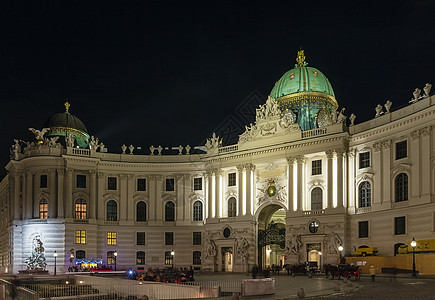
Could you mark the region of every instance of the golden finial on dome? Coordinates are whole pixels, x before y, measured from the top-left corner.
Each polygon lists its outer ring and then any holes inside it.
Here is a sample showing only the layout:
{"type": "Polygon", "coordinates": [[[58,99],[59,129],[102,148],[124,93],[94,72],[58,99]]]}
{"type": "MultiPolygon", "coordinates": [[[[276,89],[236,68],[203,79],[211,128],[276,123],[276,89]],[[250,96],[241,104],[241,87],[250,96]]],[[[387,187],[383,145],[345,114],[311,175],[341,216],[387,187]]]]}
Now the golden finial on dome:
{"type": "Polygon", "coordinates": [[[69,112],[70,105],[68,101],[67,100],[64,104],[65,106],[66,112],[69,112]]]}
{"type": "Polygon", "coordinates": [[[298,50],[298,55],[296,59],[297,62],[299,66],[303,66],[303,64],[305,61],[305,59],[304,50],[300,50],[299,52],[298,50]]]}

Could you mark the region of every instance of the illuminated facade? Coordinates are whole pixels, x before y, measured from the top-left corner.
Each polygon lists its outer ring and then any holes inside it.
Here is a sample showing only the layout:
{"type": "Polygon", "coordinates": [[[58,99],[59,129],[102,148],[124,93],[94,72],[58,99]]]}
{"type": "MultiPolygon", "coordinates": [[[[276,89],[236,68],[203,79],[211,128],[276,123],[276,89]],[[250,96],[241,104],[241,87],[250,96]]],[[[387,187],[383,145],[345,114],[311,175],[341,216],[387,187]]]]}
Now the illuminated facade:
{"type": "Polygon", "coordinates": [[[11,151],[11,159],[6,167],[9,172],[0,184],[1,222],[0,244],[1,272],[15,273],[26,268],[25,259],[32,253],[32,243],[37,236],[43,244],[48,270],[53,271],[55,250],[58,254],[57,261],[58,272],[66,271],[73,263],[91,261],[122,268],[133,267],[192,266],[210,271],[243,272],[258,264],[263,266],[308,261],[335,263],[339,256],[338,246],[344,246],[343,255],[351,254],[362,245],[379,248],[379,255],[393,255],[398,245],[415,239],[433,239],[435,227],[435,169],[434,126],[435,101],[427,84],[422,95],[416,93],[412,104],[390,112],[391,102],[376,108],[376,117],[366,122],[354,125],[355,115],[345,118],[343,108],[340,112],[331,85],[322,72],[307,66],[303,52],[299,52],[296,66],[277,82],[266,103],[257,109],[256,122],[246,127],[237,144],[223,147],[219,138],[214,135],[208,140],[203,151],[194,151],[188,146],[180,147],[176,153],[166,154],[165,149],[150,147],[148,154],[135,154],[134,147],[121,146],[122,154],[108,153],[104,145],[88,135],[82,122],[67,111],[51,118],[45,131],[35,131],[36,142],[24,144],[17,140],[11,151]]]}

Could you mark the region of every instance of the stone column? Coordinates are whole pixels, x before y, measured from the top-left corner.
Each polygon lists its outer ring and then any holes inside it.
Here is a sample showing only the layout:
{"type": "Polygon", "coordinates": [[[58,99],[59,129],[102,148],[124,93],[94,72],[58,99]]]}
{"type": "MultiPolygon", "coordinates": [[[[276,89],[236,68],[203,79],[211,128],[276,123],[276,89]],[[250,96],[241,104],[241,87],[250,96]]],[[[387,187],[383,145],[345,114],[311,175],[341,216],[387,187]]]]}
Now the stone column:
{"type": "Polygon", "coordinates": [[[164,212],[163,207],[164,207],[162,199],[163,181],[163,176],[159,175],[155,175],[155,197],[156,217],[156,221],[162,222],[164,218],[163,217],[164,212]]]}
{"type": "Polygon", "coordinates": [[[136,204],[133,198],[135,192],[135,188],[136,184],[135,183],[133,174],[128,174],[127,177],[127,194],[126,199],[127,199],[126,203],[127,207],[127,222],[133,224],[135,220],[135,216],[136,204]]]}
{"type": "Polygon", "coordinates": [[[373,170],[375,175],[373,177],[373,184],[374,182],[373,191],[373,197],[372,201],[373,205],[379,205],[383,202],[381,202],[383,188],[382,187],[382,166],[381,147],[381,143],[376,143],[374,144],[373,145],[373,170]]]}
{"type": "MultiPolygon", "coordinates": [[[[193,219],[192,218],[192,214],[191,212],[192,208],[192,204],[190,201],[189,195],[193,194],[192,193],[193,187],[192,189],[193,185],[192,179],[190,174],[184,174],[184,178],[183,191],[182,195],[181,200],[183,204],[184,212],[184,220],[188,221],[193,219]]],[[[203,217],[205,214],[205,205],[203,208],[203,217]]]]}
{"type": "Polygon", "coordinates": [[[243,176],[244,166],[242,165],[238,165],[237,167],[238,173],[237,171],[238,187],[238,200],[237,198],[238,207],[237,216],[242,216],[243,214],[243,199],[244,195],[243,184],[243,176]]]}
{"type": "Polygon", "coordinates": [[[49,202],[48,217],[51,218],[55,218],[57,217],[56,200],[56,170],[54,169],[50,169],[49,172],[49,181],[48,179],[49,185],[49,202]]]}
{"type": "Polygon", "coordinates": [[[327,161],[327,208],[332,210],[333,206],[333,152],[332,150],[328,150],[326,151],[327,161]]]}
{"type": "Polygon", "coordinates": [[[66,171],[65,181],[66,203],[66,218],[72,218],[72,178],[73,170],[69,168],[67,168],[66,171]]]}
{"type": "Polygon", "coordinates": [[[89,188],[90,194],[89,213],[89,218],[92,219],[96,219],[97,205],[97,186],[96,171],[94,170],[89,171],[90,177],[90,184],[89,188]]]}
{"type": "Polygon", "coordinates": [[[11,188],[11,190],[13,197],[11,203],[13,203],[13,209],[14,213],[13,218],[15,220],[19,220],[20,218],[20,178],[21,174],[18,172],[13,172],[12,177],[13,175],[13,191],[11,188]]]}
{"type": "Polygon", "coordinates": [[[339,208],[343,208],[343,156],[345,152],[341,149],[337,150],[335,150],[337,157],[337,207],[339,208]]]}
{"type": "Polygon", "coordinates": [[[120,174],[119,195],[120,195],[119,202],[119,208],[120,216],[119,221],[124,222],[128,221],[127,220],[127,201],[128,203],[127,196],[127,174],[120,174]]]}
{"type": "Polygon", "coordinates": [[[296,210],[296,208],[294,204],[294,199],[293,182],[294,178],[293,173],[294,163],[294,159],[293,157],[289,157],[287,158],[288,168],[287,188],[288,202],[288,209],[291,213],[292,212],[296,210]]]}
{"type": "Polygon", "coordinates": [[[391,164],[391,140],[387,140],[383,142],[382,143],[382,147],[383,149],[382,154],[383,170],[385,170],[385,172],[383,172],[383,181],[382,179],[383,193],[381,199],[381,204],[387,203],[391,203],[392,198],[391,195],[391,180],[390,176],[391,164]]]}
{"type": "Polygon", "coordinates": [[[155,222],[156,220],[156,209],[157,211],[156,204],[156,175],[152,175],[148,176],[150,182],[149,183],[149,204],[147,208],[149,210],[148,214],[149,220],[149,222],[155,222]]]}
{"type": "Polygon", "coordinates": [[[220,218],[220,212],[221,198],[220,200],[221,194],[222,174],[221,170],[217,169],[214,173],[215,173],[215,218],[220,218]]]}
{"type": "Polygon", "coordinates": [[[350,210],[352,214],[355,210],[356,204],[355,184],[356,171],[355,173],[356,168],[355,151],[355,149],[351,149],[348,153],[348,199],[347,206],[350,210]]]}
{"type": "Polygon", "coordinates": [[[251,216],[252,214],[253,197],[252,188],[253,171],[256,167],[252,164],[248,164],[245,166],[246,178],[246,192],[245,190],[246,196],[246,215],[251,216]]]}
{"type": "Polygon", "coordinates": [[[39,218],[39,203],[41,199],[37,198],[37,195],[40,184],[40,174],[36,173],[36,175],[34,172],[34,182],[32,191],[33,205],[33,218],[39,218]]]}
{"type": "Polygon", "coordinates": [[[416,130],[411,133],[411,142],[408,148],[408,155],[411,159],[412,163],[411,169],[412,177],[409,177],[410,188],[409,191],[409,198],[420,198],[420,177],[421,167],[420,160],[421,156],[420,143],[420,130],[416,130]]]}
{"type": "Polygon", "coordinates": [[[103,197],[105,190],[105,174],[102,172],[97,172],[98,181],[97,188],[97,208],[98,206],[97,214],[97,218],[98,222],[104,222],[105,220],[105,200],[103,197]]]}
{"type": "Polygon", "coordinates": [[[207,206],[208,214],[207,218],[213,218],[213,200],[212,202],[213,196],[213,192],[214,194],[213,187],[213,172],[209,170],[206,172],[207,188],[207,206]]]}
{"type": "Polygon", "coordinates": [[[176,179],[175,187],[176,197],[175,206],[176,204],[176,221],[182,221],[184,215],[183,210],[184,206],[183,199],[183,186],[184,174],[177,174],[175,179],[176,179]]]}
{"type": "Polygon", "coordinates": [[[430,184],[431,180],[431,160],[430,156],[431,150],[431,128],[430,126],[424,127],[421,131],[421,178],[420,182],[421,190],[421,196],[428,196],[427,200],[430,201],[430,190],[432,185],[430,184]]]}
{"type": "Polygon", "coordinates": [[[64,175],[64,169],[57,169],[58,182],[57,187],[58,187],[57,192],[57,214],[58,218],[64,218],[65,214],[64,205],[65,198],[64,197],[64,186],[65,182],[64,175]]]}
{"type": "Polygon", "coordinates": [[[303,171],[305,160],[304,155],[303,157],[302,155],[297,157],[297,211],[303,211],[303,171]]]}

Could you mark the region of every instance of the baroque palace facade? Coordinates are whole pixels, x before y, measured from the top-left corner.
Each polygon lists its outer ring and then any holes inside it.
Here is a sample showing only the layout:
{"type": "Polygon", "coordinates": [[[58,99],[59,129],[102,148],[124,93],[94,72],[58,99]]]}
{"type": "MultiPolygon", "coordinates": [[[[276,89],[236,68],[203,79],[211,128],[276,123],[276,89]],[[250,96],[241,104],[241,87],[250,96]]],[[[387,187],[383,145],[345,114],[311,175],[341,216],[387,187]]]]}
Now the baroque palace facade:
{"type": "Polygon", "coordinates": [[[351,255],[361,246],[378,247],[379,255],[394,256],[399,245],[408,243],[412,239],[434,239],[435,221],[435,155],[434,130],[435,97],[430,96],[430,84],[415,90],[411,104],[390,112],[391,102],[376,107],[374,119],[355,125],[355,114],[348,118],[340,111],[331,85],[323,73],[307,65],[301,50],[294,68],[284,74],[274,86],[266,103],[257,109],[255,123],[246,127],[237,144],[223,147],[221,139],[213,134],[202,151],[180,146],[176,153],[166,154],[164,148],[151,146],[147,155],[134,154],[134,146],[121,146],[122,153],[108,153],[106,146],[88,135],[85,125],[69,111],[68,102],[65,112],[53,115],[42,130],[29,129],[36,135],[33,142],[15,140],[7,166],[8,174],[0,183],[1,222],[0,245],[0,272],[14,273],[32,266],[32,255],[44,255],[47,270],[53,271],[56,251],[58,272],[64,272],[73,264],[100,264],[120,269],[173,266],[178,267],[192,266],[214,272],[240,272],[249,270],[255,264],[263,266],[312,261],[319,264],[336,263],[340,255],[351,255]]]}

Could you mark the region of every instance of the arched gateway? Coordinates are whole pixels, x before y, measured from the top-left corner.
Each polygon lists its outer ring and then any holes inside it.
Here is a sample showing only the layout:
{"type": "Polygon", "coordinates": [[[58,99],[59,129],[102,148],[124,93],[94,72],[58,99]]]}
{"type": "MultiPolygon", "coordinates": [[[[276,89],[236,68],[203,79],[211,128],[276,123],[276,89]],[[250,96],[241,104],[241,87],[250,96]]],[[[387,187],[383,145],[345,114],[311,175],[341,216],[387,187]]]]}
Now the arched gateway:
{"type": "Polygon", "coordinates": [[[257,226],[258,230],[257,239],[257,250],[258,255],[257,264],[263,269],[274,266],[281,266],[285,264],[285,251],[286,223],[285,219],[286,215],[285,207],[278,204],[270,204],[260,209],[257,218],[257,226]]]}

